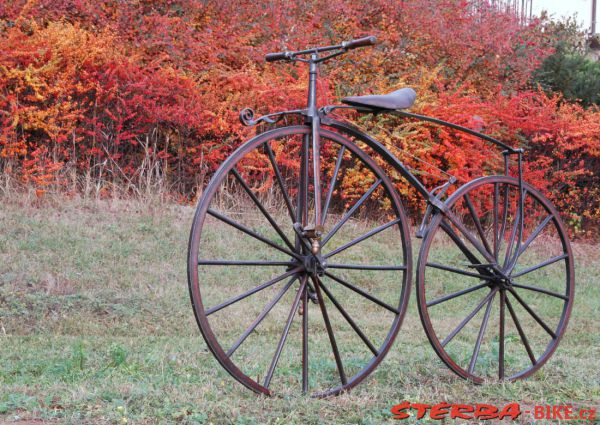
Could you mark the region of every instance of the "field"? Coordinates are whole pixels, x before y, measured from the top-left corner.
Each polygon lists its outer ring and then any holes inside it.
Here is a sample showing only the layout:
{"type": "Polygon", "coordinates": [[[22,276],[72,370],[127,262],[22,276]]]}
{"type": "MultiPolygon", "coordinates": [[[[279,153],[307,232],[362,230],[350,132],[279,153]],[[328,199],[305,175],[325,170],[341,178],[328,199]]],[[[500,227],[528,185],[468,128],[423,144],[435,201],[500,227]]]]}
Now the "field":
{"type": "MultiPolygon", "coordinates": [[[[365,382],[348,394],[322,401],[295,395],[271,398],[258,397],[231,379],[210,354],[198,330],[189,301],[185,268],[188,233],[194,209],[187,207],[119,201],[104,202],[50,198],[42,202],[3,200],[0,220],[0,422],[17,423],[104,424],[108,423],[155,424],[301,424],[334,423],[370,424],[391,423],[390,407],[404,400],[434,404],[443,401],[502,405],[517,401],[524,407],[542,404],[572,404],[579,407],[599,407],[600,393],[600,286],[600,253],[597,246],[574,243],[577,280],[575,305],[567,333],[553,358],[535,375],[523,382],[475,386],[456,377],[439,361],[421,328],[413,291],[408,312],[397,341],[383,363],[365,382]]],[[[365,322],[366,330],[376,333],[377,321],[365,322]]],[[[533,423],[530,414],[519,417],[519,423],[533,423]]],[[[230,237],[228,249],[240,249],[230,237]]],[[[418,252],[418,240],[414,241],[413,251],[418,252]]]]}

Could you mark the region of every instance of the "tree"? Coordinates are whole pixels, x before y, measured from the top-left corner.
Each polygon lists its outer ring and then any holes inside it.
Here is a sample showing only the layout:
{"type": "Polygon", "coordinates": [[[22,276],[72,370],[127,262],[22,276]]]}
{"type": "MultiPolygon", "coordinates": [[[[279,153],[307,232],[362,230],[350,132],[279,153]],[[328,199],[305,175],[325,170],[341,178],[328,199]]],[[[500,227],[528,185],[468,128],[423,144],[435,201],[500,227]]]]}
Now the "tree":
{"type": "Polygon", "coordinates": [[[550,22],[545,29],[551,34],[554,41],[555,52],[545,59],[541,67],[533,73],[533,83],[540,84],[542,88],[548,92],[561,92],[565,99],[581,102],[584,106],[598,105],[600,101],[600,63],[587,57],[587,47],[584,34],[573,17],[561,22],[550,22]]]}

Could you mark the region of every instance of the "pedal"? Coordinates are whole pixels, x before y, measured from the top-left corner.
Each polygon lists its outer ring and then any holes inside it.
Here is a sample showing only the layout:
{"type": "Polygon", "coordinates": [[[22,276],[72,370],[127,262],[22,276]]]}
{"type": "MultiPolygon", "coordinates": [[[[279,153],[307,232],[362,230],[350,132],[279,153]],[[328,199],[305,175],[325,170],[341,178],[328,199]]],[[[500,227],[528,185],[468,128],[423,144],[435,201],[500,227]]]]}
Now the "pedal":
{"type": "Polygon", "coordinates": [[[318,226],[306,228],[303,228],[300,223],[294,223],[293,226],[295,232],[302,238],[308,241],[309,247],[311,252],[315,255],[319,254],[320,248],[320,241],[324,230],[323,226],[318,226]]]}
{"type": "Polygon", "coordinates": [[[300,223],[294,223],[293,226],[295,231],[304,237],[311,240],[316,239],[320,239],[323,234],[324,229],[323,226],[318,226],[305,228],[304,229],[300,223]]]}

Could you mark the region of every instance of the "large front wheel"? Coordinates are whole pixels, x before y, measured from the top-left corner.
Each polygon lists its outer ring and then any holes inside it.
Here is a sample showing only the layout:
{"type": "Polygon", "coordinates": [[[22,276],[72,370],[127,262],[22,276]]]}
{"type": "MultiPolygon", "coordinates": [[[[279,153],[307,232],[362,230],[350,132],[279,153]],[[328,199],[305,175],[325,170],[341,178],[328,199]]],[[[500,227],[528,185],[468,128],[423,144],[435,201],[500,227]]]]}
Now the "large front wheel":
{"type": "Polygon", "coordinates": [[[372,159],[355,144],[334,132],[321,130],[319,179],[315,179],[309,126],[294,126],[277,129],[261,134],[240,147],[219,168],[204,191],[196,212],[189,242],[188,275],[190,293],[197,322],[209,348],[220,363],[235,379],[254,391],[266,394],[302,391],[318,396],[337,394],[356,385],[374,370],[386,354],[398,332],[407,306],[411,272],[410,242],[405,214],[390,180],[372,159]],[[310,229],[311,219],[319,206],[323,229],[310,229]]]}
{"type": "Polygon", "coordinates": [[[533,187],[523,184],[521,193],[517,179],[504,176],[491,176],[475,180],[459,188],[445,203],[449,211],[437,213],[433,218],[421,248],[417,274],[417,291],[419,312],[428,337],[438,355],[448,367],[463,378],[479,383],[489,379],[514,380],[526,377],[538,370],[555,351],[566,328],[574,297],[574,262],[568,236],[558,213],[551,203],[533,187]],[[523,215],[519,207],[522,196],[523,215]]]}

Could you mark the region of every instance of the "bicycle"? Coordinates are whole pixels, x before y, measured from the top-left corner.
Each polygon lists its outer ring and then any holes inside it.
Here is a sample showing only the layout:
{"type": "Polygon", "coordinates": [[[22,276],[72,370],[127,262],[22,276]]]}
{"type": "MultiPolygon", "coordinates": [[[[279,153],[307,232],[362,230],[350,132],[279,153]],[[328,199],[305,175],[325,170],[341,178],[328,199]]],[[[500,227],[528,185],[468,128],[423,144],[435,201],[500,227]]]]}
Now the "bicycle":
{"type": "Polygon", "coordinates": [[[289,391],[296,386],[319,397],[334,395],[352,388],[374,371],[390,349],[400,329],[407,307],[413,270],[409,221],[388,169],[410,183],[428,204],[416,236],[422,239],[416,270],[418,311],[428,339],[441,360],[456,374],[477,384],[492,379],[512,381],[530,376],[551,357],[565,331],[574,299],[574,261],[568,236],[558,212],[548,199],[523,180],[522,150],[466,127],[405,111],[414,104],[416,93],[408,87],[385,95],[354,96],[342,99],[343,105],[316,106],[318,65],[355,48],[373,45],[376,37],[367,37],[335,45],[266,54],[266,61],[305,62],[309,67],[308,97],[305,109],[275,112],[255,119],[252,109],[244,109],[239,116],[244,125],[275,124],[284,117],[295,116],[303,120],[302,124],[275,127],[255,136],[236,149],[215,172],[198,203],[189,240],[188,267],[189,290],[197,323],[212,354],[235,379],[255,392],[269,395],[289,391]],[[457,187],[454,177],[431,191],[385,146],[353,125],[332,116],[334,110],[349,109],[364,114],[390,114],[444,126],[477,137],[502,149],[505,174],[480,177],[457,187]],[[517,176],[510,176],[509,158],[516,158],[517,176]],[[299,345],[286,357],[281,357],[285,345],[299,345]],[[319,319],[309,322],[312,303],[319,319]],[[277,370],[279,390],[270,388],[277,370]],[[479,327],[472,320],[484,310],[479,327]],[[489,329],[490,320],[498,324],[497,332],[489,329]],[[229,240],[234,237],[237,249],[231,250],[229,240]],[[291,332],[302,334],[296,339],[287,338],[291,332]],[[280,336],[275,346],[271,333],[280,336]]]}

